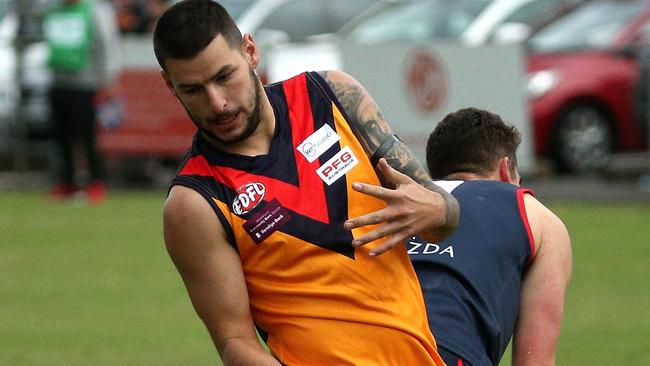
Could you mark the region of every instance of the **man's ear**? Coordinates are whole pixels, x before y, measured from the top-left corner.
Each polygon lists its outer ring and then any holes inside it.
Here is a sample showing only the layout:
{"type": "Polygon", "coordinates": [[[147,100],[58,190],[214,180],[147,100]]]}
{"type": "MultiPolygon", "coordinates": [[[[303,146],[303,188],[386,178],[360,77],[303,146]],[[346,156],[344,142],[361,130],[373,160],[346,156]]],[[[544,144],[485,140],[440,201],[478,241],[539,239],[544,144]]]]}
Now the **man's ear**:
{"type": "Polygon", "coordinates": [[[161,70],[160,73],[164,80],[166,85],[172,94],[176,97],[178,97],[174,88],[173,84],[164,70],[161,70]]]}
{"type": "Polygon", "coordinates": [[[499,180],[506,183],[513,183],[511,175],[509,167],[510,163],[509,157],[505,156],[499,159],[498,166],[499,176],[499,180]]]}
{"type": "Polygon", "coordinates": [[[260,60],[259,51],[255,42],[252,35],[248,33],[243,35],[242,50],[251,68],[255,69],[259,64],[260,60]]]}

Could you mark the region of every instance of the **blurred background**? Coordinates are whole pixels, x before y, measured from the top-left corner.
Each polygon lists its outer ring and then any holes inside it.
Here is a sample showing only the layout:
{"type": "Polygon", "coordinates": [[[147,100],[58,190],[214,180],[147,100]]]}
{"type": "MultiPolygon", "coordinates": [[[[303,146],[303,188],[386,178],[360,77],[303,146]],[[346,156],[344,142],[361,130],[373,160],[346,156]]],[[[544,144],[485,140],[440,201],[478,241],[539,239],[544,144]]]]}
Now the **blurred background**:
{"type": "MultiPolygon", "coordinates": [[[[624,177],[646,189],[649,161],[648,148],[650,111],[648,98],[650,62],[645,53],[650,35],[650,10],[646,1],[522,0],[410,0],[324,0],[263,1],[231,0],[223,1],[244,32],[252,33],[263,51],[262,64],[257,71],[264,82],[274,82],[306,70],[343,69],[359,79],[375,97],[388,120],[422,159],[426,133],[448,112],[470,105],[491,109],[519,128],[525,138],[520,151],[523,174],[531,178],[557,176],[624,177]]],[[[151,32],[157,18],[172,2],[164,0],[112,0],[121,34],[120,56],[122,67],[118,86],[123,104],[119,118],[103,123],[98,136],[101,151],[106,155],[115,182],[144,181],[166,185],[165,168],[173,168],[184,151],[195,129],[164,86],[151,48],[151,32]]],[[[53,164],[49,148],[52,133],[47,98],[50,77],[46,63],[49,50],[42,39],[41,22],[43,11],[57,0],[0,0],[0,170],[47,173],[53,164]]]]}
{"type": "MultiPolygon", "coordinates": [[[[642,345],[650,335],[647,247],[650,236],[650,0],[228,0],[222,2],[244,32],[252,33],[261,49],[262,63],[256,72],[268,84],[307,70],[342,69],[365,85],[398,135],[410,146],[423,163],[427,135],[445,114],[469,105],[489,109],[517,127],[523,135],[518,161],[526,184],[566,222],[573,239],[575,268],[558,358],[558,365],[609,364],[649,364],[650,354],[642,345]]],[[[42,13],[57,0],[0,0],[0,279],[0,364],[22,365],[69,364],[213,364],[214,353],[205,332],[192,310],[162,244],[160,213],[167,186],[195,131],[184,110],[164,86],[152,49],[152,30],[157,18],[174,1],[160,0],[111,0],[120,32],[121,70],[117,89],[120,105],[101,120],[97,138],[107,162],[109,192],[105,204],[91,208],[78,201],[56,204],[42,199],[51,184],[56,159],[48,99],[51,76],[47,67],[48,48],[42,37],[42,13]]]]}

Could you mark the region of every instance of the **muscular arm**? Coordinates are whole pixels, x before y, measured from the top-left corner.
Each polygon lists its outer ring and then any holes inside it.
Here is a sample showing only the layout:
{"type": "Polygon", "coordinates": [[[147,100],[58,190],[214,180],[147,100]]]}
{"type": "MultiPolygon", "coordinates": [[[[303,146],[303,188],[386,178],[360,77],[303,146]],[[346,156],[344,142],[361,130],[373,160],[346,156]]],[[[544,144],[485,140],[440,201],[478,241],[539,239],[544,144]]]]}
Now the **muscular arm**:
{"type": "MultiPolygon", "coordinates": [[[[373,156],[381,144],[388,138],[392,137],[394,134],[387,122],[381,114],[377,105],[373,99],[361,85],[351,77],[341,72],[333,71],[320,72],[332,89],[350,118],[349,124],[353,132],[364,148],[369,157],[373,156]]],[[[435,192],[443,194],[444,190],[436,186],[409,148],[399,140],[395,140],[395,142],[381,157],[385,158],[391,167],[407,175],[420,184],[435,192]]]]}
{"type": "MultiPolygon", "coordinates": [[[[374,156],[381,145],[386,142],[382,149],[382,154],[376,158],[383,158],[390,167],[403,174],[426,189],[427,193],[420,191],[417,187],[409,186],[407,180],[399,180],[399,186],[395,186],[395,181],[387,178],[392,174],[380,163],[377,168],[384,185],[402,192],[413,202],[427,202],[428,216],[430,221],[425,224],[416,223],[402,227],[398,236],[391,229],[373,233],[370,237],[362,237],[357,244],[362,245],[385,235],[381,234],[393,234],[389,244],[395,246],[399,241],[416,234],[421,235],[432,241],[442,240],[454,231],[458,222],[459,209],[456,199],[434,183],[408,147],[398,139],[394,138],[394,134],[389,125],[382,116],[374,100],[358,82],[347,74],[337,71],[329,71],[320,73],[325,78],[344,108],[351,121],[348,121],[353,132],[364,148],[366,154],[370,157],[374,156]]],[[[386,215],[371,215],[350,220],[349,228],[386,221],[386,215]]],[[[385,199],[386,191],[378,191],[372,186],[361,184],[358,191],[373,195],[379,194],[379,198],[385,199]]],[[[412,207],[404,210],[403,215],[413,215],[412,207]]]]}
{"type": "Polygon", "coordinates": [[[196,192],[186,187],[174,186],[171,191],[163,210],[165,245],[184,282],[195,310],[206,326],[221,357],[224,365],[280,365],[278,361],[262,348],[257,338],[249,308],[249,301],[241,263],[238,255],[226,240],[224,229],[206,200],[196,192]]]}
{"type": "Polygon", "coordinates": [[[538,252],[524,278],[521,293],[520,312],[513,339],[512,366],[554,365],[557,341],[560,333],[563,314],[565,293],[570,279],[572,268],[572,260],[569,235],[561,220],[532,196],[526,194],[525,201],[526,211],[538,252]]]}

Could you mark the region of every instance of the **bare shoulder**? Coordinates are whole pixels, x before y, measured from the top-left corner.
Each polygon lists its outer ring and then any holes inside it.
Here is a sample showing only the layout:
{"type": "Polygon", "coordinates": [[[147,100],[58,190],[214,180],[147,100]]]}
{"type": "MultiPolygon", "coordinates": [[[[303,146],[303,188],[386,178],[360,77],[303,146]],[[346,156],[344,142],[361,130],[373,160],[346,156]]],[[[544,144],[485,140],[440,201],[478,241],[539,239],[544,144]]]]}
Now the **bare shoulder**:
{"type": "Polygon", "coordinates": [[[169,225],[182,224],[188,221],[194,221],[198,218],[213,211],[207,201],[196,191],[187,187],[177,185],[172,187],[163,207],[163,216],[165,226],[169,225]]]}
{"type": "Polygon", "coordinates": [[[536,245],[536,252],[539,252],[541,246],[559,247],[570,248],[570,240],[568,231],[562,220],[554,213],[533,196],[530,194],[524,194],[524,202],[529,223],[536,245]]]}
{"type": "Polygon", "coordinates": [[[206,200],[195,190],[184,186],[176,185],[171,188],[168,196],[165,202],[164,209],[172,212],[173,209],[185,208],[186,209],[195,206],[201,202],[206,200]]]}
{"type": "Polygon", "coordinates": [[[527,215],[532,224],[534,223],[541,227],[555,226],[560,227],[566,230],[565,226],[561,219],[547,207],[538,200],[532,194],[524,194],[524,202],[527,215]]]}
{"type": "Polygon", "coordinates": [[[351,120],[349,122],[355,125],[364,125],[367,119],[376,118],[381,118],[381,122],[385,123],[379,114],[378,107],[375,102],[362,85],[356,79],[344,72],[336,70],[322,71],[318,73],[325,79],[337,98],[341,103],[351,120]]]}
{"type": "Polygon", "coordinates": [[[336,83],[344,82],[361,85],[355,78],[348,74],[342,71],[338,70],[325,70],[317,72],[329,82],[336,83]]]}
{"type": "Polygon", "coordinates": [[[385,124],[379,112],[378,106],[363,85],[352,76],[344,72],[335,70],[323,71],[319,74],[324,77],[328,84],[343,106],[346,111],[353,120],[352,123],[361,123],[366,119],[374,117],[375,118],[380,117],[385,124]]]}
{"type": "Polygon", "coordinates": [[[183,186],[173,186],[163,208],[163,223],[165,244],[171,257],[178,264],[182,264],[187,260],[186,253],[214,250],[220,247],[225,248],[229,246],[224,229],[212,208],[203,196],[194,190],[183,186]]]}
{"type": "Polygon", "coordinates": [[[318,72],[326,81],[343,108],[349,119],[348,122],[353,132],[360,142],[369,156],[373,154],[384,140],[393,135],[393,132],[381,113],[378,106],[372,97],[362,85],[356,79],[342,71],[333,70],[318,72]]]}

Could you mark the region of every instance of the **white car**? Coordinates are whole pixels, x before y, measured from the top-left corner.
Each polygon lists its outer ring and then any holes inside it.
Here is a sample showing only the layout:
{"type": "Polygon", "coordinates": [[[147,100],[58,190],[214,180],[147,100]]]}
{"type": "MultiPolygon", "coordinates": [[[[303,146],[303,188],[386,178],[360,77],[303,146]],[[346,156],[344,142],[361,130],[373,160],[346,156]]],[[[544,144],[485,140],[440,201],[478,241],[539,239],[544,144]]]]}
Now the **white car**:
{"type": "Polygon", "coordinates": [[[524,41],[541,23],[549,21],[569,10],[585,0],[412,0],[385,9],[374,16],[354,26],[354,28],[344,30],[343,37],[346,42],[360,43],[364,44],[403,40],[428,41],[435,39],[445,39],[456,40],[467,46],[474,47],[489,43],[508,43],[524,41]]]}

